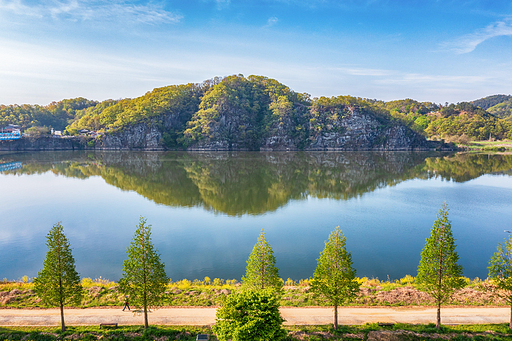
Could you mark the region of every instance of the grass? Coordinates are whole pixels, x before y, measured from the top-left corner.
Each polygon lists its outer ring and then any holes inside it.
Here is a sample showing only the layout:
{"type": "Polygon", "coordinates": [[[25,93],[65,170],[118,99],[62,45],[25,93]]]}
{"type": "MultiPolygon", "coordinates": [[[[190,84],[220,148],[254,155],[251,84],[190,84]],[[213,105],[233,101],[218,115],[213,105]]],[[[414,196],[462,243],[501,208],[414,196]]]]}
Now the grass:
{"type": "MultiPolygon", "coordinates": [[[[414,277],[408,275],[401,279],[395,280],[380,280],[376,278],[360,278],[361,290],[359,296],[349,305],[356,306],[396,306],[419,305],[433,305],[431,298],[417,289],[414,277]]],[[[240,283],[235,280],[210,279],[206,278],[202,280],[184,280],[168,283],[162,306],[220,306],[227,295],[240,289],[240,283]]],[[[124,295],[118,289],[118,283],[101,278],[97,279],[83,278],[82,283],[85,293],[81,307],[122,306],[124,301],[124,295]]],[[[0,306],[19,308],[42,307],[39,299],[35,293],[33,283],[29,279],[16,282],[0,282],[0,306]],[[11,300],[5,300],[15,290],[11,300]]],[[[294,281],[289,279],[285,281],[284,291],[281,302],[282,306],[300,307],[307,306],[328,306],[329,302],[310,291],[309,280],[294,281]]],[[[490,284],[488,280],[483,281],[477,278],[471,280],[466,277],[467,287],[466,291],[454,296],[454,300],[449,304],[458,305],[508,305],[504,301],[496,299],[487,294],[485,290],[490,284]]]]}
{"type": "MultiPolygon", "coordinates": [[[[508,324],[492,324],[472,325],[442,326],[441,330],[437,330],[434,324],[421,324],[417,325],[405,324],[397,324],[390,326],[380,326],[376,323],[352,326],[340,325],[336,331],[332,325],[310,326],[284,326],[288,334],[284,341],[301,340],[367,340],[371,333],[380,332],[393,332],[394,338],[387,337],[381,339],[404,340],[427,340],[439,337],[443,339],[460,340],[512,340],[512,330],[508,329],[508,324]]],[[[65,332],[61,332],[58,327],[0,327],[0,340],[35,340],[39,341],[66,340],[195,340],[197,334],[209,334],[212,341],[217,340],[208,326],[150,326],[146,331],[140,326],[121,326],[115,329],[108,329],[95,326],[69,326],[65,332]]]]}
{"type": "Polygon", "coordinates": [[[472,141],[468,142],[466,146],[472,151],[484,151],[499,152],[512,151],[512,141],[506,140],[502,140],[498,141],[472,141]]]}

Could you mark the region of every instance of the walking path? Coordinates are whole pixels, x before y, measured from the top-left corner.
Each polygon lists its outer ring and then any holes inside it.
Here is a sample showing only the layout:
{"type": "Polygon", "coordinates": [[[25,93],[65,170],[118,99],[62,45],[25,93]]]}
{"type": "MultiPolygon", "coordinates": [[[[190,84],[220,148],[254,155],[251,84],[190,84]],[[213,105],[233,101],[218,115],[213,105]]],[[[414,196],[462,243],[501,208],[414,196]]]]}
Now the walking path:
{"type": "MultiPolygon", "coordinates": [[[[344,307],[338,309],[339,319],[339,324],[354,325],[374,322],[423,324],[435,322],[436,308],[430,307],[344,307]]],[[[66,325],[98,325],[102,323],[117,323],[121,325],[132,325],[143,324],[143,316],[132,311],[124,311],[120,308],[88,308],[84,309],[64,309],[66,325]]],[[[151,312],[148,317],[150,325],[211,325],[215,323],[216,308],[204,307],[188,307],[184,308],[162,308],[151,312]]],[[[442,324],[469,324],[508,323],[510,319],[510,308],[467,307],[461,308],[454,308],[448,307],[441,310],[442,324]]],[[[60,325],[60,309],[0,309],[0,326],[45,326],[60,325]]],[[[280,309],[286,325],[325,325],[333,322],[333,309],[324,307],[297,308],[293,307],[284,307],[280,309]]]]}

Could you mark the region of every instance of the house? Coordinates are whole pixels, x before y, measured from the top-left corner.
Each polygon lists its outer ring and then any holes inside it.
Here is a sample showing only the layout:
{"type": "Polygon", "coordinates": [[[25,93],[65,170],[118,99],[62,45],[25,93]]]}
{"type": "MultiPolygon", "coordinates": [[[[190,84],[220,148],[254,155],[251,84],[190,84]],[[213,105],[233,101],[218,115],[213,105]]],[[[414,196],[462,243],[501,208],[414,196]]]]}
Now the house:
{"type": "Polygon", "coordinates": [[[10,124],[5,127],[1,129],[1,132],[6,133],[20,132],[21,127],[18,125],[17,125],[10,124]]]}

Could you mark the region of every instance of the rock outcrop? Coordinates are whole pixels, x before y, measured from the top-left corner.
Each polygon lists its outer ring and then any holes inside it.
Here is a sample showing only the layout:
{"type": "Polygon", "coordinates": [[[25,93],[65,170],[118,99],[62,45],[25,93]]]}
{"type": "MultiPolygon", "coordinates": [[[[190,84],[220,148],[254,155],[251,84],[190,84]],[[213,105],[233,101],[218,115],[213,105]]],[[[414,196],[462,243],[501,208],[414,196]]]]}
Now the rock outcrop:
{"type": "Polygon", "coordinates": [[[0,141],[0,151],[47,151],[70,150],[78,150],[85,149],[87,146],[85,139],[75,138],[63,138],[41,137],[36,138],[23,138],[16,140],[8,140],[0,141]]]}
{"type": "Polygon", "coordinates": [[[188,147],[189,150],[209,151],[214,150],[249,150],[272,151],[295,150],[316,151],[373,150],[399,151],[404,150],[430,150],[442,147],[441,142],[427,141],[426,138],[406,127],[403,123],[354,108],[348,108],[347,113],[335,120],[331,120],[327,123],[315,126],[311,122],[301,133],[297,134],[297,125],[289,119],[281,121],[272,129],[267,129],[256,143],[241,143],[238,134],[236,142],[228,140],[234,125],[241,124],[231,115],[222,116],[215,125],[211,125],[209,136],[188,147]],[[254,148],[248,148],[251,144],[254,148]]]}
{"type": "Polygon", "coordinates": [[[163,131],[153,122],[146,123],[144,122],[135,125],[126,127],[123,129],[112,134],[105,135],[95,146],[96,149],[111,150],[164,150],[163,141],[163,131]]]}

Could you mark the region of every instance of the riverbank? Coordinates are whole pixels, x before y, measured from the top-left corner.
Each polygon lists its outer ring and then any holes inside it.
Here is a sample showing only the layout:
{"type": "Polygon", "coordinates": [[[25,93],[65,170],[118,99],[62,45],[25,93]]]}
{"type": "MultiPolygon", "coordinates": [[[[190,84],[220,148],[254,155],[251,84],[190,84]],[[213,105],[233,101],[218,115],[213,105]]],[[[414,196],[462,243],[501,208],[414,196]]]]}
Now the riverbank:
{"type": "MultiPolygon", "coordinates": [[[[414,278],[409,275],[399,280],[393,281],[381,281],[377,279],[360,278],[361,289],[354,301],[350,303],[351,306],[368,307],[390,306],[397,307],[434,306],[435,302],[430,296],[416,288],[414,278]]],[[[191,281],[185,280],[169,283],[161,306],[172,307],[199,307],[220,306],[226,296],[238,290],[240,285],[236,280],[214,280],[207,279],[191,281]]],[[[487,280],[482,281],[478,279],[466,279],[467,287],[456,291],[448,305],[457,306],[509,306],[504,299],[492,295],[492,283],[487,280]]],[[[124,301],[124,294],[119,292],[117,283],[102,279],[94,280],[87,278],[82,281],[85,293],[81,308],[121,306],[124,301]]],[[[39,297],[35,294],[32,283],[14,282],[0,285],[0,308],[35,308],[42,307],[39,297]]],[[[315,296],[310,288],[308,279],[295,282],[289,280],[285,282],[283,295],[280,303],[281,307],[289,307],[328,306],[328,302],[320,297],[315,296]]]]}
{"type": "Polygon", "coordinates": [[[461,150],[481,152],[512,152],[512,141],[508,140],[501,140],[497,141],[471,141],[464,145],[458,145],[458,148],[461,150]]]}
{"type": "MultiPolygon", "coordinates": [[[[128,151],[158,151],[177,150],[174,148],[169,148],[159,142],[163,138],[150,142],[144,142],[147,135],[141,135],[134,132],[123,132],[122,138],[116,135],[108,135],[101,138],[94,138],[87,136],[73,136],[60,138],[51,136],[31,137],[27,137],[15,140],[5,140],[0,141],[0,151],[50,151],[73,150],[128,151]]],[[[314,151],[318,152],[327,151],[385,151],[389,152],[394,151],[457,151],[457,147],[453,144],[447,144],[437,141],[425,141],[420,145],[393,145],[384,147],[380,145],[372,146],[359,146],[355,145],[339,146],[321,146],[304,148],[303,151],[314,151]]],[[[211,151],[247,151],[247,148],[227,147],[218,148],[214,146],[200,148],[196,147],[187,148],[190,151],[202,152],[211,151]]],[[[262,147],[253,149],[267,152],[276,151],[298,151],[303,149],[295,148],[275,149],[262,147]]]]}

